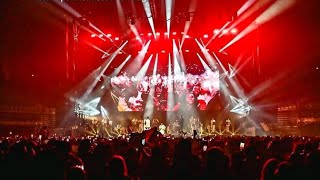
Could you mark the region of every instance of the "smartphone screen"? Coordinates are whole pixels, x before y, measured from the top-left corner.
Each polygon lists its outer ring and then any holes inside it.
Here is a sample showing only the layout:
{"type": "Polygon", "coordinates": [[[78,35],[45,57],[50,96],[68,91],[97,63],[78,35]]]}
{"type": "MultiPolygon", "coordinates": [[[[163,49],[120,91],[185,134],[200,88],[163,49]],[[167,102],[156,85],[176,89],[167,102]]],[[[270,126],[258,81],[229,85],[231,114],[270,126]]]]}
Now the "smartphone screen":
{"type": "Polygon", "coordinates": [[[142,139],[142,145],[145,145],[145,139],[142,139]]]}
{"type": "Polygon", "coordinates": [[[203,147],[203,151],[206,151],[207,149],[207,145],[204,145],[203,147]]]}
{"type": "Polygon", "coordinates": [[[245,144],[246,143],[241,142],[240,145],[240,150],[242,150],[244,148],[245,144]]]}

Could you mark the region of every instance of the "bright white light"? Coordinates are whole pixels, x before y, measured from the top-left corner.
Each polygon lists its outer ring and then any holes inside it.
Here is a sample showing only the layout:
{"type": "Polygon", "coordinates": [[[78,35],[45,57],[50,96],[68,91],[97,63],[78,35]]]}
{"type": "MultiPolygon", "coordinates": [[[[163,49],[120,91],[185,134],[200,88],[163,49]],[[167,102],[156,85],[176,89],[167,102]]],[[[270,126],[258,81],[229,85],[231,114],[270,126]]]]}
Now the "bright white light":
{"type": "Polygon", "coordinates": [[[170,31],[171,16],[172,12],[172,2],[173,4],[172,0],[165,0],[166,12],[166,21],[168,37],[169,37],[170,31]]]}
{"type": "Polygon", "coordinates": [[[239,31],[237,29],[233,28],[229,31],[233,34],[235,34],[239,31]]]}
{"type": "Polygon", "coordinates": [[[160,32],[157,32],[156,35],[159,36],[160,36],[160,32]]]}
{"type": "Polygon", "coordinates": [[[81,106],[79,112],[90,116],[94,116],[100,114],[99,110],[96,109],[98,104],[99,103],[101,98],[99,97],[100,98],[96,98],[85,104],[84,105],[82,108],[81,106]]]}
{"type": "Polygon", "coordinates": [[[115,40],[118,41],[119,39],[119,37],[115,37],[115,40]]]}
{"type": "MultiPolygon", "coordinates": [[[[290,1],[276,1],[267,9],[260,15],[250,24],[234,38],[226,45],[218,52],[220,52],[224,50],[236,42],[241,39],[254,30],[258,27],[274,18],[275,17],[287,10],[289,8],[293,6],[296,2],[296,0],[292,0],[290,1]]],[[[229,28],[233,28],[236,24],[234,24],[229,28]]],[[[256,8],[261,8],[261,3],[259,7],[256,8]]],[[[265,3],[267,1],[260,1],[265,3]]]]}
{"type": "Polygon", "coordinates": [[[186,52],[190,52],[187,48],[185,51],[186,52]]]}
{"type": "Polygon", "coordinates": [[[127,62],[131,57],[131,55],[127,56],[128,57],[124,60],[125,61],[121,63],[121,65],[116,68],[110,76],[111,77],[113,77],[117,75],[127,62]]]}
{"type": "Polygon", "coordinates": [[[136,75],[135,78],[138,80],[142,80],[145,76],[147,72],[149,66],[153,56],[153,54],[151,54],[149,58],[147,60],[145,64],[141,67],[139,71],[136,75]]]}
{"type": "Polygon", "coordinates": [[[106,35],[109,39],[112,35],[110,33],[106,35]]]}
{"type": "Polygon", "coordinates": [[[149,33],[146,35],[151,36],[152,36],[152,33],[149,33]]]}
{"type": "Polygon", "coordinates": [[[106,119],[108,117],[108,113],[106,109],[102,106],[100,106],[101,112],[102,117],[106,119]]]}
{"type": "Polygon", "coordinates": [[[103,36],[103,34],[99,34],[99,37],[102,38],[103,36]]]}
{"type": "Polygon", "coordinates": [[[151,3],[147,0],[143,2],[143,6],[147,17],[151,28],[152,32],[154,36],[154,38],[156,38],[155,29],[153,19],[151,9],[150,4],[151,3]]]}
{"type": "Polygon", "coordinates": [[[225,28],[223,31],[222,29],[222,34],[227,34],[228,32],[227,28],[226,30],[225,28]]]}
{"type": "Polygon", "coordinates": [[[204,38],[208,38],[209,37],[208,34],[204,34],[203,36],[204,38]]]}
{"type": "Polygon", "coordinates": [[[163,50],[160,52],[165,53],[165,50],[163,50]]]}
{"type": "Polygon", "coordinates": [[[229,69],[229,74],[230,72],[229,77],[229,78],[233,78],[231,77],[235,76],[236,73],[235,68],[228,63],[229,69]]]}
{"type": "Polygon", "coordinates": [[[103,85],[102,84],[101,89],[104,89],[106,87],[103,85]]]}
{"type": "Polygon", "coordinates": [[[171,33],[174,35],[175,35],[178,33],[176,32],[171,33]]]}
{"type": "Polygon", "coordinates": [[[92,39],[93,38],[97,36],[95,34],[91,34],[92,39]]]}
{"type": "Polygon", "coordinates": [[[248,116],[252,108],[248,103],[248,99],[244,98],[246,99],[238,99],[230,95],[231,100],[234,105],[236,105],[229,111],[240,115],[243,117],[248,116]]]}
{"type": "Polygon", "coordinates": [[[214,31],[213,31],[216,36],[219,32],[219,29],[214,29],[214,31]]]}

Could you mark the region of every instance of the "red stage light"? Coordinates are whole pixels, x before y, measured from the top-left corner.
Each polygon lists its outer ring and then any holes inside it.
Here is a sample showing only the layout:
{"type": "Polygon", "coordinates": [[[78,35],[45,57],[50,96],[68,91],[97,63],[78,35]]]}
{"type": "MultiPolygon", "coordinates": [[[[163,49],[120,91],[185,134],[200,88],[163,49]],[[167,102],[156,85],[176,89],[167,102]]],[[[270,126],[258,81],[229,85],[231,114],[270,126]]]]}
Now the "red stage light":
{"type": "Polygon", "coordinates": [[[99,37],[102,38],[103,36],[103,34],[99,34],[99,37]]]}
{"type": "Polygon", "coordinates": [[[152,33],[148,33],[148,36],[152,36],[152,33]]]}
{"type": "Polygon", "coordinates": [[[204,34],[203,36],[204,38],[208,38],[209,37],[208,34],[204,34]]]}
{"type": "Polygon", "coordinates": [[[190,52],[187,48],[185,51],[186,52],[190,52]]]}
{"type": "Polygon", "coordinates": [[[160,33],[158,32],[155,34],[158,36],[160,36],[160,33]]]}
{"type": "Polygon", "coordinates": [[[93,38],[96,37],[96,34],[91,34],[92,39],[93,38]]]}
{"type": "Polygon", "coordinates": [[[230,32],[233,34],[235,34],[239,31],[235,28],[233,28],[233,30],[232,28],[230,32]]]}
{"type": "Polygon", "coordinates": [[[140,40],[142,38],[138,37],[135,37],[136,40],[140,40]]]}
{"type": "Polygon", "coordinates": [[[115,37],[115,40],[118,41],[119,39],[119,37],[115,37]]]}
{"type": "Polygon", "coordinates": [[[190,36],[188,35],[186,35],[185,38],[190,38],[190,36]]]}
{"type": "Polygon", "coordinates": [[[165,53],[165,50],[163,50],[160,52],[165,53]]]}
{"type": "Polygon", "coordinates": [[[175,35],[178,33],[174,32],[171,34],[175,35]]]}
{"type": "Polygon", "coordinates": [[[110,38],[112,36],[109,32],[109,34],[107,34],[107,37],[110,38]]]}

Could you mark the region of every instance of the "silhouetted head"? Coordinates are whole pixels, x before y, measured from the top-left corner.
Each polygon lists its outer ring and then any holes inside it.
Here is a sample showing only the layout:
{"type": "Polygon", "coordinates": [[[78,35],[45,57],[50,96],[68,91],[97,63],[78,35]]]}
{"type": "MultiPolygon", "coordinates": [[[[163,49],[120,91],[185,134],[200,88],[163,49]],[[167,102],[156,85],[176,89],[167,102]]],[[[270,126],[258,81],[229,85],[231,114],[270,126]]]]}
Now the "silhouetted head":
{"type": "Polygon", "coordinates": [[[114,155],[116,156],[113,156],[110,162],[110,175],[113,177],[118,177],[127,176],[128,174],[127,166],[125,161],[123,157],[119,155],[114,155]]]}
{"type": "Polygon", "coordinates": [[[279,162],[277,159],[273,158],[272,158],[268,160],[264,163],[261,173],[261,175],[260,179],[263,180],[269,180],[274,179],[274,172],[277,167],[277,166],[279,162]]]}

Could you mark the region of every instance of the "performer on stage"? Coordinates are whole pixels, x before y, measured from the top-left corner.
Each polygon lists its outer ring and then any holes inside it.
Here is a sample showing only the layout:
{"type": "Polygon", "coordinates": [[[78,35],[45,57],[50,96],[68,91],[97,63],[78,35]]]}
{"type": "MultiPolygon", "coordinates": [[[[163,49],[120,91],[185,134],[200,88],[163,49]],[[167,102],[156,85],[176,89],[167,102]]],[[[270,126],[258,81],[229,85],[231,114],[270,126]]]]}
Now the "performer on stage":
{"type": "Polygon", "coordinates": [[[212,133],[212,135],[215,131],[215,127],[216,123],[215,125],[216,122],[214,118],[213,117],[210,121],[210,125],[211,129],[210,127],[210,133],[212,133]]]}
{"type": "Polygon", "coordinates": [[[162,122],[159,127],[159,131],[163,136],[165,133],[166,127],[162,122]]]}
{"type": "Polygon", "coordinates": [[[180,127],[180,131],[184,131],[184,118],[182,114],[180,116],[179,123],[180,127]]]}
{"type": "Polygon", "coordinates": [[[176,119],[173,123],[172,127],[173,125],[173,132],[171,132],[177,135],[179,134],[180,128],[179,121],[176,119]]]}
{"type": "Polygon", "coordinates": [[[159,119],[158,118],[154,118],[152,121],[152,127],[158,127],[159,125],[159,119]]]}
{"type": "Polygon", "coordinates": [[[151,125],[150,120],[149,116],[148,115],[144,120],[144,130],[149,130],[150,128],[150,123],[151,125]]]}
{"type": "Polygon", "coordinates": [[[231,123],[230,119],[227,119],[226,122],[226,132],[230,132],[230,127],[231,123]]]}
{"type": "Polygon", "coordinates": [[[143,130],[144,128],[144,121],[142,117],[138,120],[138,131],[140,134],[143,130]]]}

